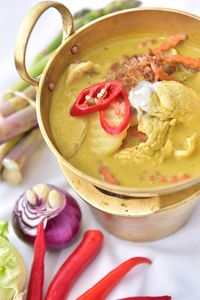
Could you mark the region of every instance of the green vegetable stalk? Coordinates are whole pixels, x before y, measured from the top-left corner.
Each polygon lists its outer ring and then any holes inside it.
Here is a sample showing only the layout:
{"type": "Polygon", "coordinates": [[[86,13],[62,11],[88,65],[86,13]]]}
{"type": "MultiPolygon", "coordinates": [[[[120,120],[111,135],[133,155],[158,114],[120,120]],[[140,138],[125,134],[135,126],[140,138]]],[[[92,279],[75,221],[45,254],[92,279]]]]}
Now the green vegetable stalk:
{"type": "Polygon", "coordinates": [[[8,241],[8,223],[5,221],[0,221],[0,300],[11,300],[15,299],[19,300],[23,298],[23,289],[25,284],[26,276],[26,270],[24,262],[21,256],[14,246],[8,241]]]}
{"type": "MultiPolygon", "coordinates": [[[[139,6],[141,2],[137,0],[115,0],[108,4],[108,5],[101,9],[91,10],[83,10],[78,13],[74,16],[74,23],[75,29],[77,29],[98,18],[110,13],[126,9],[138,7],[139,6]]],[[[35,77],[39,76],[42,72],[48,60],[52,54],[61,43],[62,39],[62,34],[60,33],[40,54],[36,56],[30,68],[29,73],[34,77],[35,77]]],[[[16,91],[16,90],[20,91],[26,88],[29,84],[22,80],[20,80],[14,84],[11,89],[16,91]]]]}
{"type": "MultiPolygon", "coordinates": [[[[107,14],[118,11],[126,9],[133,8],[140,6],[141,2],[137,0],[117,0],[113,1],[103,8],[94,10],[87,9],[83,9],[74,14],[74,17],[73,15],[75,29],[77,29],[86,24],[94,20],[99,17],[101,17],[107,14]]],[[[61,44],[62,38],[62,33],[60,33],[41,53],[36,56],[33,62],[34,63],[53,51],[61,44]]]]}
{"type": "Polygon", "coordinates": [[[18,135],[18,136],[1,145],[0,146],[0,171],[2,167],[2,162],[4,158],[11,150],[21,139],[23,135],[18,135]]]}
{"type": "Polygon", "coordinates": [[[6,101],[0,101],[0,118],[4,118],[20,110],[29,104],[30,100],[29,102],[27,99],[32,99],[33,102],[36,96],[36,90],[34,87],[30,86],[24,90],[22,96],[21,93],[16,92],[16,94],[13,98],[12,95],[12,93],[8,93],[8,95],[10,94],[12,96],[7,98],[6,101]],[[26,96],[26,99],[25,98],[26,96]]]}
{"type": "MultiPolygon", "coordinates": [[[[47,63],[53,52],[51,52],[43,56],[38,60],[31,64],[29,71],[30,75],[33,77],[38,77],[42,72],[44,68],[47,63]]],[[[12,91],[21,91],[28,87],[29,85],[26,81],[22,80],[20,80],[14,84],[11,88],[12,91]]]]}
{"type": "Polygon", "coordinates": [[[1,144],[6,142],[20,134],[28,131],[33,128],[37,126],[37,121],[35,108],[30,105],[14,113],[3,119],[0,119],[0,142],[1,144]]]}
{"type": "Polygon", "coordinates": [[[75,19],[74,22],[75,28],[77,29],[98,18],[110,13],[126,9],[138,7],[139,6],[141,2],[136,0],[117,0],[113,1],[103,8],[89,11],[82,17],[75,19]]]}
{"type": "Polygon", "coordinates": [[[7,236],[8,234],[8,223],[5,221],[0,220],[0,238],[2,238],[8,240],[7,236]]]}
{"type": "Polygon", "coordinates": [[[23,172],[27,161],[40,142],[41,142],[42,138],[39,128],[35,128],[35,129],[30,131],[30,133],[26,134],[22,139],[4,158],[2,162],[4,168],[2,174],[2,178],[7,182],[14,185],[18,184],[22,181],[23,177],[23,172]]]}

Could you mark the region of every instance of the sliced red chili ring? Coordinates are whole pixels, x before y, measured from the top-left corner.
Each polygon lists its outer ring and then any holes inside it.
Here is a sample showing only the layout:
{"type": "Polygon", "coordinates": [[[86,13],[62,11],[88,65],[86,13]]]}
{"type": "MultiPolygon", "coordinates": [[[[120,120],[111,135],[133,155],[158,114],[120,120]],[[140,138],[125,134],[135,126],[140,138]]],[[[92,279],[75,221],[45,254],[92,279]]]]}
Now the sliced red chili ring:
{"type": "Polygon", "coordinates": [[[118,95],[114,101],[118,101],[123,103],[124,105],[124,110],[122,114],[123,118],[121,122],[119,124],[115,125],[109,122],[110,121],[106,119],[106,111],[113,105],[113,101],[106,109],[100,110],[100,122],[102,127],[108,134],[115,135],[119,134],[126,129],[130,122],[131,114],[130,104],[127,93],[123,90],[118,94],[118,95]]]}
{"type": "Polygon", "coordinates": [[[71,116],[79,116],[84,115],[104,109],[112,102],[121,91],[123,87],[121,82],[114,80],[112,81],[107,81],[96,84],[89,87],[83,90],[77,98],[75,102],[70,111],[71,116]]]}

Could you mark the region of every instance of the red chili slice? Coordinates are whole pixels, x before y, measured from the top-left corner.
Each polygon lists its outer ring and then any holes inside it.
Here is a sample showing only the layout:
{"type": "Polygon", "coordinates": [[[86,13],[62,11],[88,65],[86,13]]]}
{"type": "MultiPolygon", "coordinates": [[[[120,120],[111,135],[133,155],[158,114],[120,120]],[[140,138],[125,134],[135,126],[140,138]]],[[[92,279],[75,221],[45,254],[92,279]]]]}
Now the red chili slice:
{"type": "Polygon", "coordinates": [[[89,87],[83,90],[77,98],[75,102],[70,111],[71,116],[79,116],[84,115],[101,110],[101,109],[105,109],[110,103],[121,91],[123,87],[121,82],[113,80],[114,81],[107,81],[96,84],[89,87]],[[104,94],[101,90],[105,90],[104,94]]]}
{"type": "Polygon", "coordinates": [[[106,109],[100,110],[100,122],[102,127],[108,134],[115,135],[119,134],[126,129],[130,122],[131,114],[130,104],[127,93],[123,90],[121,90],[121,91],[113,102],[109,105],[106,109]],[[106,119],[106,112],[114,103],[115,100],[116,103],[116,101],[120,102],[124,104],[124,108],[122,113],[121,111],[121,114],[123,118],[121,122],[119,124],[115,125],[109,122],[110,121],[106,119]]]}

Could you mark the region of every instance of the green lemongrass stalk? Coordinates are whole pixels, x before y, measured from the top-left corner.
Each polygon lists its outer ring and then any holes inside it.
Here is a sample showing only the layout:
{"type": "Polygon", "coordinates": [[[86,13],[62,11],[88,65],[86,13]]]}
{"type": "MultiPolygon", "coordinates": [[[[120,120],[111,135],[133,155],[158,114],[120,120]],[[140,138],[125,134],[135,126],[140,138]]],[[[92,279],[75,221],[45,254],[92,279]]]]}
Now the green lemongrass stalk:
{"type": "Polygon", "coordinates": [[[2,179],[11,184],[18,184],[22,181],[23,177],[24,168],[25,168],[27,161],[31,156],[31,155],[41,141],[42,139],[39,128],[35,128],[34,130],[31,130],[31,132],[25,135],[25,137],[7,154],[4,158],[2,162],[4,168],[2,174],[2,179]]]}
{"type": "Polygon", "coordinates": [[[0,120],[0,144],[4,143],[22,133],[24,133],[37,126],[37,120],[35,108],[30,105],[26,107],[7,117],[0,120]]]}
{"type": "Polygon", "coordinates": [[[62,33],[60,32],[55,38],[41,53],[37,54],[33,60],[32,65],[33,65],[39,61],[44,57],[50,53],[53,53],[57,47],[61,44],[62,40],[62,33]]]}
{"type": "MultiPolygon", "coordinates": [[[[36,62],[30,66],[28,73],[33,77],[37,77],[41,74],[44,69],[44,68],[47,63],[53,52],[51,52],[44,56],[36,62]]],[[[22,91],[29,86],[29,85],[30,84],[23,80],[20,80],[14,84],[11,88],[12,91],[22,91]]]]}
{"type": "Polygon", "coordinates": [[[23,135],[22,134],[18,136],[1,145],[0,146],[0,171],[2,167],[2,162],[5,157],[12,149],[21,139],[23,135]]]}
{"type": "Polygon", "coordinates": [[[24,138],[5,156],[2,162],[3,166],[8,169],[15,170],[21,170],[23,167],[27,159],[32,151],[36,146],[38,142],[42,139],[39,128],[37,127],[24,136],[24,138]]]}
{"type": "Polygon", "coordinates": [[[17,185],[21,183],[23,179],[23,177],[22,172],[17,170],[18,171],[15,171],[4,168],[2,173],[1,175],[1,179],[7,183],[11,185],[17,185]]]}
{"type": "Polygon", "coordinates": [[[114,1],[113,1],[103,8],[99,9],[92,10],[87,13],[82,17],[74,20],[74,24],[76,29],[77,29],[98,18],[108,14],[114,12],[126,9],[138,7],[141,3],[140,1],[134,0],[116,0],[114,1]]]}
{"type": "MultiPolygon", "coordinates": [[[[113,12],[131,8],[134,8],[139,6],[141,2],[136,0],[115,0],[110,3],[104,8],[93,10],[87,9],[83,9],[75,13],[73,18],[74,22],[75,29],[77,29],[91,21],[97,18],[113,12]]],[[[53,41],[40,53],[34,58],[33,63],[39,60],[44,56],[53,51],[61,44],[62,40],[62,33],[59,33],[53,41]]]]}
{"type": "Polygon", "coordinates": [[[36,90],[34,87],[30,86],[23,91],[23,94],[19,93],[16,92],[16,95],[15,94],[15,93],[8,93],[9,97],[6,101],[1,101],[0,104],[0,117],[3,118],[4,118],[16,112],[29,105],[31,100],[34,101],[36,96],[36,90]],[[15,95],[15,96],[11,96],[11,95],[15,95]]]}
{"type": "MultiPolygon", "coordinates": [[[[139,6],[141,2],[137,0],[117,0],[113,1],[103,8],[94,10],[87,10],[83,14],[84,10],[80,12],[81,16],[79,16],[78,12],[75,16],[74,21],[75,30],[86,24],[100,17],[113,12],[122,10],[130,8],[134,8],[139,6]]],[[[62,38],[62,34],[60,33],[41,53],[37,55],[33,61],[33,62],[30,67],[29,72],[31,76],[35,77],[39,76],[42,72],[48,60],[57,47],[61,44],[62,38]]],[[[12,87],[12,90],[16,90],[21,91],[26,88],[29,84],[22,80],[17,81],[12,87]]]]}
{"type": "MultiPolygon", "coordinates": [[[[33,63],[37,62],[39,60],[44,56],[45,56],[49,53],[53,51],[61,44],[62,40],[62,32],[60,32],[50,44],[40,53],[36,55],[33,61],[33,63]]],[[[74,14],[74,20],[82,18],[82,17],[90,11],[89,9],[83,9],[74,14]]]]}

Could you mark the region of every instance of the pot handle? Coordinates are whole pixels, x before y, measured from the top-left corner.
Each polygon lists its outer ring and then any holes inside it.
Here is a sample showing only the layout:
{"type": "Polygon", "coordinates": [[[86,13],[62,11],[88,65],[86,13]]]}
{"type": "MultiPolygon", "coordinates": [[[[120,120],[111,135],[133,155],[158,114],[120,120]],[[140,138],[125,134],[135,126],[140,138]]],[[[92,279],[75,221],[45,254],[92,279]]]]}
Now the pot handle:
{"type": "Polygon", "coordinates": [[[35,25],[40,17],[44,12],[50,8],[54,8],[58,10],[62,17],[63,27],[63,41],[73,32],[73,19],[71,14],[67,7],[60,3],[52,1],[46,1],[38,4],[31,10],[28,13],[25,17],[21,25],[17,36],[14,54],[15,60],[15,65],[18,72],[22,79],[26,81],[30,84],[36,87],[39,85],[39,79],[31,77],[28,72],[26,68],[26,62],[25,62],[27,46],[29,39],[35,25]]]}

